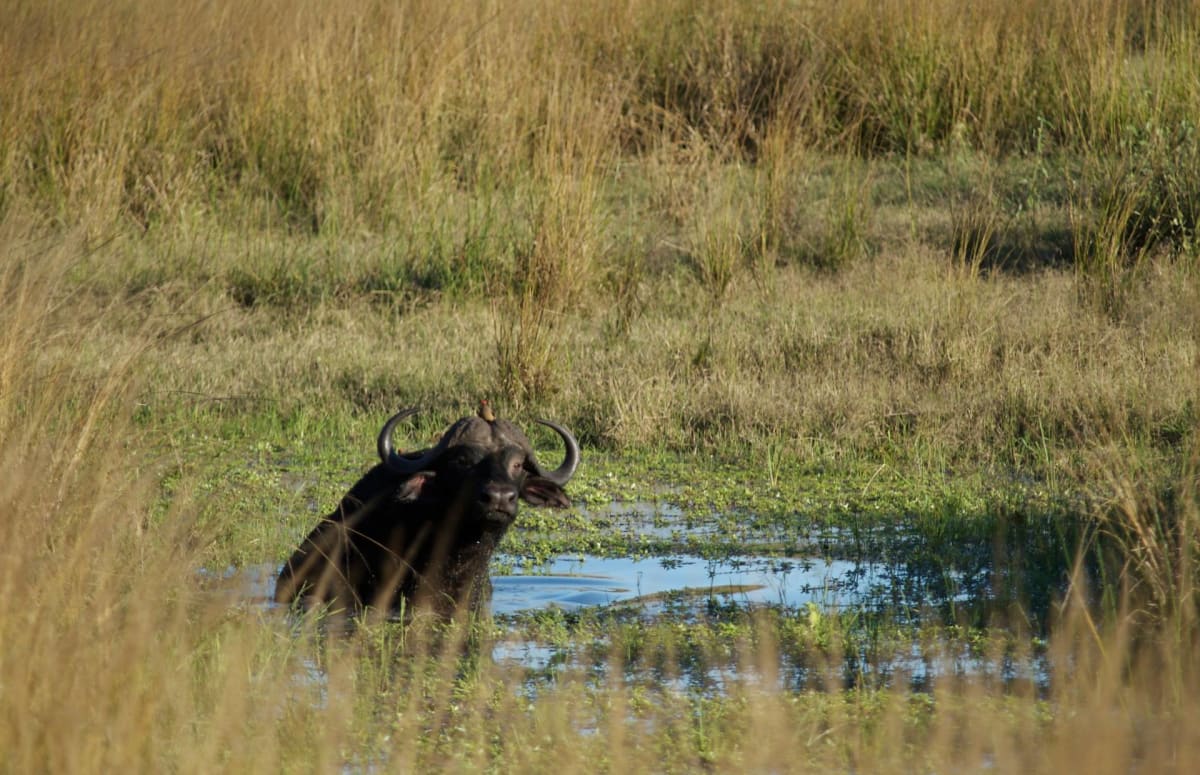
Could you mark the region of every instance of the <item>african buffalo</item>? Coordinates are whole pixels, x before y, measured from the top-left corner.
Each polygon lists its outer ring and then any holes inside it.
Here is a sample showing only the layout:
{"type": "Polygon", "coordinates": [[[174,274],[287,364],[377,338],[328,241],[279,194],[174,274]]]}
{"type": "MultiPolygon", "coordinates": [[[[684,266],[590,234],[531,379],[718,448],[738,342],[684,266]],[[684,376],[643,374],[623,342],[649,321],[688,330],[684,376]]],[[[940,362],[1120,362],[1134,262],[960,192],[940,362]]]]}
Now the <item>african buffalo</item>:
{"type": "Polygon", "coordinates": [[[386,611],[405,606],[450,617],[455,611],[479,606],[490,587],[486,570],[493,551],[517,515],[518,497],[533,505],[567,507],[571,504],[562,487],[572,478],[579,461],[579,445],[570,431],[551,421],[537,420],[557,432],[567,448],[563,463],[552,472],[541,468],[526,434],[509,422],[497,418],[484,401],[478,416],[464,417],[453,424],[432,448],[403,455],[393,447],[392,432],[399,421],[416,413],[416,408],[403,409],[386,421],[378,437],[380,461],[352,487],[335,510],[312,530],[281,570],[275,589],[275,601],[289,604],[301,599],[307,606],[328,603],[337,608],[357,610],[367,606],[386,611]]]}

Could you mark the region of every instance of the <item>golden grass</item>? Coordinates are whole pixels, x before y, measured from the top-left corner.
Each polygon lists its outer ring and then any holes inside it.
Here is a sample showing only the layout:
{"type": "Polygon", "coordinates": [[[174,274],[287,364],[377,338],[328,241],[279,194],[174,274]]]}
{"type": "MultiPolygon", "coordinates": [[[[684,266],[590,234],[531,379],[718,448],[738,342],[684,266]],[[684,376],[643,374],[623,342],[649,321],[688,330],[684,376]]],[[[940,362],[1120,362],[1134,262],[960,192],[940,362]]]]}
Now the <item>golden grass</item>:
{"type": "MultiPolygon", "coordinates": [[[[998,165],[1015,153],[1034,153],[1045,167],[1005,202],[984,183],[969,184],[951,238],[942,246],[975,272],[998,226],[1037,211],[1064,179],[1073,196],[1073,241],[1046,254],[1075,264],[1104,310],[1120,315],[1143,262],[1112,255],[1152,250],[1194,257],[1200,193],[1178,169],[1197,157],[1191,125],[1200,97],[1192,71],[1199,35],[1194,14],[1180,3],[1115,1],[987,4],[967,11],[957,3],[738,4],[677,2],[648,4],[462,3],[259,3],[89,3],[15,3],[0,41],[0,215],[35,221],[50,231],[79,227],[92,243],[149,235],[143,264],[107,266],[120,286],[216,280],[243,303],[296,303],[365,296],[404,305],[431,294],[499,300],[491,327],[501,392],[517,403],[560,390],[564,344],[556,334],[565,313],[618,293],[624,313],[657,268],[634,254],[666,256],[693,267],[714,300],[723,301],[741,275],[770,291],[778,265],[846,266],[874,253],[875,169],[854,160],[980,155],[998,165]],[[1051,170],[1050,152],[1088,160],[1082,180],[1075,165],[1051,170]],[[822,153],[846,160],[832,175],[815,175],[822,153]]],[[[912,241],[926,241],[914,219],[907,225],[912,241]]]]}
{"type": "Polygon", "coordinates": [[[26,201],[53,222],[85,225],[94,232],[213,218],[244,228],[276,227],[347,234],[360,230],[405,230],[454,192],[553,186],[561,174],[612,176],[620,159],[666,148],[710,149],[716,159],[780,159],[780,144],[849,153],[930,152],[963,145],[995,154],[1033,150],[1046,142],[1092,153],[1113,153],[1136,132],[1173,131],[1194,117],[1200,94],[1190,70],[1197,50],[1196,18],[1184,3],[1116,1],[987,4],[965,10],[959,3],[894,0],[837,4],[609,3],[492,2],[317,3],[92,2],[11,3],[0,42],[1,160],[4,208],[26,201]]]}

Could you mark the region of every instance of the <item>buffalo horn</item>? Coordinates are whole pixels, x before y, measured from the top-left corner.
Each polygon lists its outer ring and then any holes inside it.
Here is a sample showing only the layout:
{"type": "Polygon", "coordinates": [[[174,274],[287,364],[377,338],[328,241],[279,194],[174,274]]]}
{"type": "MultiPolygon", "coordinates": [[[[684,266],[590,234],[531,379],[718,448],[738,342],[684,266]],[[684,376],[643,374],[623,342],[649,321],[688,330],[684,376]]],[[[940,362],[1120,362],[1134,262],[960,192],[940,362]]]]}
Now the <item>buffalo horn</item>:
{"type": "Polygon", "coordinates": [[[416,407],[409,407],[398,412],[388,419],[384,425],[379,435],[377,444],[379,456],[384,464],[394,471],[401,474],[411,474],[424,469],[442,452],[446,442],[445,438],[433,449],[416,459],[407,458],[396,451],[391,438],[395,426],[402,420],[417,413],[420,410],[416,407]]]}
{"type": "Polygon", "coordinates": [[[566,447],[565,457],[561,465],[553,471],[546,471],[534,460],[534,466],[538,475],[564,487],[572,477],[579,463],[580,457],[580,449],[577,441],[571,432],[562,426],[549,420],[537,419],[537,422],[554,430],[562,439],[566,447]]]}

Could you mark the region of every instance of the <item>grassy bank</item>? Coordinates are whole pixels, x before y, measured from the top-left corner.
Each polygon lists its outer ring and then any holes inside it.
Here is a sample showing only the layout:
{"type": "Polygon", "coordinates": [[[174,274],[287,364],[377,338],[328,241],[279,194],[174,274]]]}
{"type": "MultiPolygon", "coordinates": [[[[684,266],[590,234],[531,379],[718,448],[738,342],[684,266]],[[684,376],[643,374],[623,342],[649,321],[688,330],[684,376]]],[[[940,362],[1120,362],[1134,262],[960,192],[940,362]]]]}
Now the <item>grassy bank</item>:
{"type": "MultiPolygon", "coordinates": [[[[173,279],[128,292],[107,288],[126,270],[161,257],[157,242],[114,243],[81,260],[81,271],[98,280],[70,311],[99,304],[117,324],[100,326],[82,348],[103,373],[111,350],[151,325],[165,332],[140,362],[144,383],[135,408],[138,427],[166,438],[183,474],[217,461],[222,502],[247,478],[264,508],[276,495],[268,485],[281,470],[294,479],[295,505],[316,500],[322,509],[364,464],[381,420],[402,404],[429,407],[411,436],[423,440],[486,394],[509,416],[550,415],[568,424],[583,439],[591,459],[600,498],[695,482],[691,467],[703,465],[707,490],[690,495],[698,505],[746,505],[771,514],[802,512],[821,521],[862,511],[877,498],[876,513],[979,513],[1014,491],[1041,502],[1091,493],[1098,449],[1115,449],[1165,481],[1176,475],[1196,424],[1200,287],[1188,260],[1158,260],[1128,289],[1119,318],[1094,305],[1083,279],[1067,269],[972,277],[929,243],[903,241],[834,272],[806,267],[774,268],[769,290],[742,275],[720,301],[682,258],[639,276],[628,300],[614,305],[599,294],[540,322],[546,357],[535,394],[511,386],[515,357],[507,348],[517,300],[432,295],[397,304],[395,296],[348,293],[299,271],[309,286],[277,302],[243,303],[222,275],[173,279]]],[[[285,273],[308,255],[333,278],[354,270],[355,246],[293,242],[280,261],[234,241],[215,254],[229,266],[285,273]]],[[[316,515],[284,507],[283,519],[303,521],[316,515]]],[[[902,208],[879,207],[880,221],[902,217],[902,208]]]]}

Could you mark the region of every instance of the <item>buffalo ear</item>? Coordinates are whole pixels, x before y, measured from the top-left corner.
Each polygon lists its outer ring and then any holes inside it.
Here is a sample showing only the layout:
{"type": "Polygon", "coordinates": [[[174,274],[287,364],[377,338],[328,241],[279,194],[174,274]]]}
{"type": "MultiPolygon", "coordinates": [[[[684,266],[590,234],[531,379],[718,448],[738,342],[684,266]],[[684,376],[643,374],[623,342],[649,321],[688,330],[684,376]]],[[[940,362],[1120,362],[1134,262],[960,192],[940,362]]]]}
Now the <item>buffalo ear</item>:
{"type": "Polygon", "coordinates": [[[396,502],[405,503],[410,503],[419,499],[428,483],[437,475],[432,471],[421,471],[407,477],[396,489],[394,498],[396,502]]]}
{"type": "Polygon", "coordinates": [[[547,506],[557,508],[566,508],[571,505],[571,501],[559,485],[545,478],[534,476],[530,476],[525,480],[520,493],[521,498],[531,505],[536,506],[547,506]]]}

